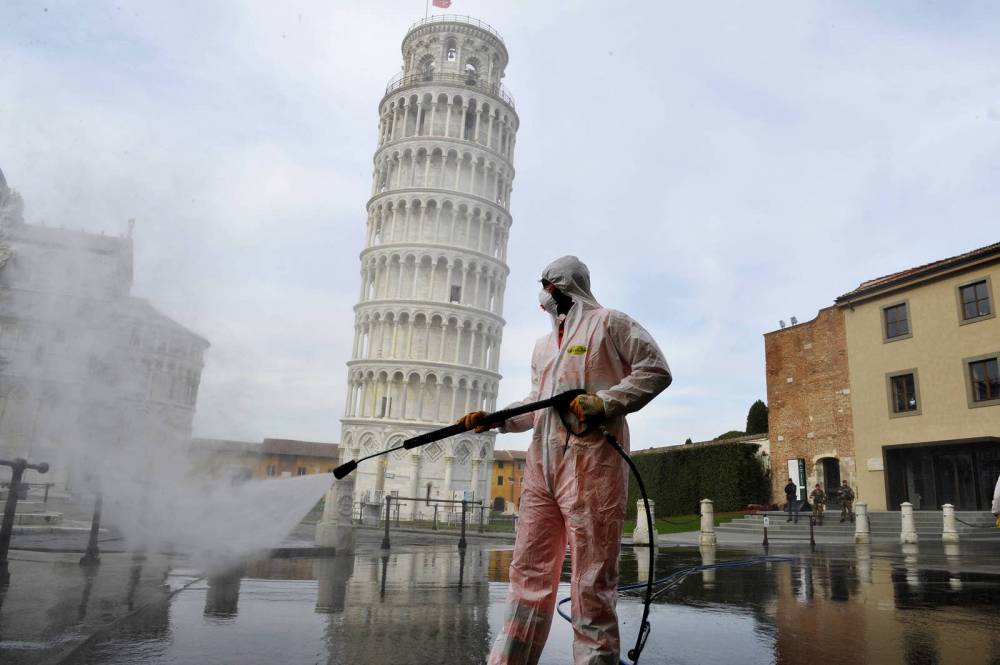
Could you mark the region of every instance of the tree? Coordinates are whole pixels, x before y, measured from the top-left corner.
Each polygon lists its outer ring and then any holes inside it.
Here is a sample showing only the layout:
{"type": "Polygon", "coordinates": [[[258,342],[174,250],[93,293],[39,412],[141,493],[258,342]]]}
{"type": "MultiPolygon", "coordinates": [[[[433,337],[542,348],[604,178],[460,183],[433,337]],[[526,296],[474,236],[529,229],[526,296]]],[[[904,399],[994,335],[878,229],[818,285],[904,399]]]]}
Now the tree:
{"type": "Polygon", "coordinates": [[[714,440],[722,440],[744,436],[746,433],[742,431],[732,430],[719,435],[714,440]]]}
{"type": "Polygon", "coordinates": [[[693,442],[691,438],[687,438],[684,443],[686,445],[691,445],[693,442]]]}
{"type": "Polygon", "coordinates": [[[768,408],[763,401],[757,400],[750,407],[747,418],[746,429],[746,434],[759,434],[768,432],[768,408]]]}

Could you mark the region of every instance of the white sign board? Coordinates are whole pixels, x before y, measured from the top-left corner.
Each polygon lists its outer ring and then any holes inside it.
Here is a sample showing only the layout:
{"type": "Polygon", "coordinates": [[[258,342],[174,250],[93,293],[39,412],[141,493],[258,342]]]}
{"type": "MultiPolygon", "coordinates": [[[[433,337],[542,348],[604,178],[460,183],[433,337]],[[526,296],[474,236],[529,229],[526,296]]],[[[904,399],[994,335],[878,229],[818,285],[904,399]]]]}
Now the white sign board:
{"type": "Polygon", "coordinates": [[[797,497],[800,501],[805,499],[805,459],[791,459],[787,461],[788,478],[791,478],[797,489],[797,497]]]}

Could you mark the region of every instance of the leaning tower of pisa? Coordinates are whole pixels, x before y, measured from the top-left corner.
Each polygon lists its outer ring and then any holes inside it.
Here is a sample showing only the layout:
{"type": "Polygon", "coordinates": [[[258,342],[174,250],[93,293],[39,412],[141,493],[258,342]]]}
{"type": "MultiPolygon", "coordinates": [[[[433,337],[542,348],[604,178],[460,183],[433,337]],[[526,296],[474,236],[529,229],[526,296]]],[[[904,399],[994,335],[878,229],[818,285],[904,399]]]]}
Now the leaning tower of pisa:
{"type": "MultiPolygon", "coordinates": [[[[503,296],[507,274],[506,251],[511,220],[509,204],[513,175],[512,158],[518,121],[512,98],[501,84],[509,54],[497,31],[476,19],[458,16],[436,16],[414,23],[402,41],[403,69],[388,85],[379,106],[379,129],[371,196],[367,206],[367,242],[361,254],[361,284],[355,322],[355,343],[348,367],[349,387],[341,437],[344,460],[397,445],[402,439],[449,424],[469,410],[494,410],[499,383],[498,358],[503,326],[503,296]]],[[[464,491],[474,490],[476,499],[489,500],[494,434],[469,434],[408,451],[402,450],[361,465],[357,472],[356,497],[377,503],[385,493],[426,499],[403,505],[404,518],[429,513],[429,500],[451,498],[464,491]]]]}

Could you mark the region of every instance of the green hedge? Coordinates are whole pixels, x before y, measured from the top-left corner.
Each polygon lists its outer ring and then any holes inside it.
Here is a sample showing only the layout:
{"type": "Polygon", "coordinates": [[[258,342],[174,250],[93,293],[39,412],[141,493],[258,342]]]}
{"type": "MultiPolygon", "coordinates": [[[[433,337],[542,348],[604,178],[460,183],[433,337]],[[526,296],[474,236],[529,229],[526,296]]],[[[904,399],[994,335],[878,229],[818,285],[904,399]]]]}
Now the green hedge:
{"type": "MultiPolygon", "coordinates": [[[[757,445],[734,443],[691,447],[679,447],[669,452],[637,453],[632,457],[641,474],[650,499],[655,501],[655,515],[662,516],[698,513],[700,500],[706,498],[713,499],[715,512],[737,511],[751,503],[768,503],[770,499],[770,475],[756,455],[757,445]]],[[[630,478],[629,489],[628,516],[636,516],[636,501],[640,498],[637,483],[630,478]]]]}

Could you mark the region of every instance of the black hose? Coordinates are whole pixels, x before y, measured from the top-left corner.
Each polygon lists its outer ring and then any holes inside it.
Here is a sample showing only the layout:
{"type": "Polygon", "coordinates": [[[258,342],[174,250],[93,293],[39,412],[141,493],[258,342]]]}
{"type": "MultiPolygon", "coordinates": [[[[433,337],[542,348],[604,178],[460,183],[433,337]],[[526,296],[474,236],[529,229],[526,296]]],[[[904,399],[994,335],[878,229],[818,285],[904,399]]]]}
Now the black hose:
{"type": "Polygon", "coordinates": [[[645,590],[643,613],[639,630],[634,647],[628,651],[628,657],[635,665],[638,661],[650,632],[650,624],[648,620],[653,594],[653,586],[655,578],[655,556],[656,552],[655,539],[655,531],[647,492],[640,474],[631,457],[627,454],[613,435],[602,428],[603,434],[608,442],[626,462],[635,478],[644,504],[647,526],[650,542],[648,547],[649,569],[645,590]]]}

